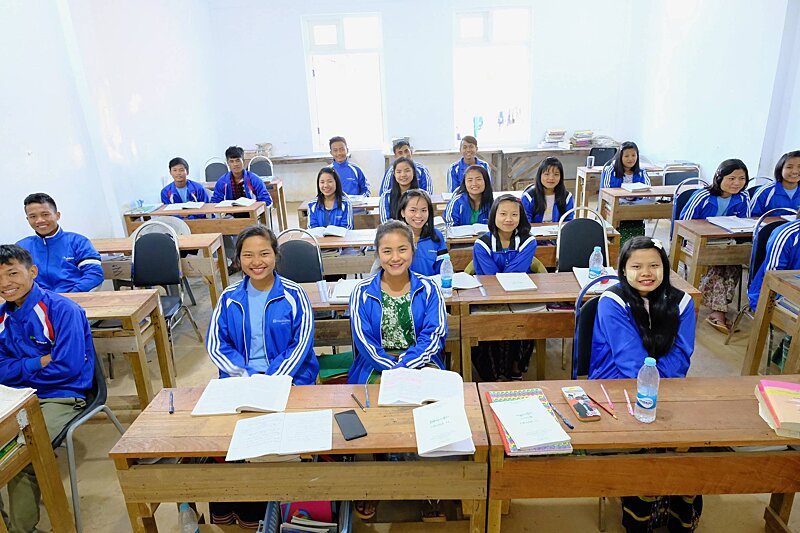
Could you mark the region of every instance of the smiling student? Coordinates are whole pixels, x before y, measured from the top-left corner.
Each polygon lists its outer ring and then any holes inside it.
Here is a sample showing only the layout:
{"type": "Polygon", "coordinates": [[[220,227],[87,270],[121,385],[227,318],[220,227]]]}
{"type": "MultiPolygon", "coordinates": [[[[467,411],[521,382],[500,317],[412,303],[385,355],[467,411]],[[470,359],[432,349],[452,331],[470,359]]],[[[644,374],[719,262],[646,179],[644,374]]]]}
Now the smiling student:
{"type": "Polygon", "coordinates": [[[244,150],[237,146],[232,146],[225,150],[226,161],[230,170],[217,180],[211,199],[211,203],[218,203],[224,200],[233,200],[245,197],[265,202],[267,206],[272,206],[272,200],[260,176],[244,168],[244,150]]]}
{"type": "MultiPolygon", "coordinates": [[[[425,190],[429,195],[433,195],[433,183],[429,171],[425,166],[415,160],[413,163],[416,168],[419,184],[419,188],[425,190]]],[[[396,159],[403,157],[413,161],[413,149],[408,140],[402,139],[396,142],[393,147],[393,152],[396,159]]],[[[381,183],[380,192],[381,195],[391,188],[391,184],[393,176],[393,165],[390,165],[387,169],[381,183]]]]}
{"type": "Polygon", "coordinates": [[[382,194],[379,204],[379,211],[381,223],[385,222],[390,219],[398,219],[398,208],[401,196],[407,191],[411,189],[419,189],[419,183],[416,168],[412,160],[405,157],[400,157],[393,162],[392,169],[393,176],[390,189],[382,194]]]}
{"type": "Polygon", "coordinates": [[[478,223],[487,224],[489,219],[489,213],[494,200],[492,186],[488,170],[480,165],[473,165],[465,171],[463,180],[446,207],[444,219],[447,227],[466,225],[478,223]]]}
{"type": "MultiPolygon", "coordinates": [[[[521,199],[527,218],[531,223],[550,222],[558,222],[564,213],[574,208],[573,196],[565,187],[563,179],[564,174],[562,162],[554,157],[546,157],[538,167],[534,183],[524,190],[521,199]]],[[[570,214],[565,221],[573,220],[575,214],[570,214]]]]}
{"type": "Polygon", "coordinates": [[[353,229],[353,212],[351,202],[343,191],[341,182],[338,173],[331,167],[324,167],[318,172],[317,181],[317,197],[308,203],[308,228],[325,227],[330,225],[353,229]]]}
{"type": "MultiPolygon", "coordinates": [[[[197,202],[208,203],[210,200],[207,190],[201,184],[188,179],[189,166],[185,159],[178,157],[169,160],[169,171],[174,182],[167,185],[161,190],[161,200],[163,204],[171,204],[191,202],[197,202]]],[[[205,215],[189,215],[189,219],[205,218],[205,215]]]]}
{"type": "Polygon", "coordinates": [[[478,147],[478,143],[476,138],[472,136],[464,136],[461,141],[460,146],[461,159],[450,166],[447,176],[447,183],[448,191],[455,192],[460,186],[469,167],[476,165],[483,167],[486,171],[487,181],[491,182],[491,177],[489,171],[489,166],[487,162],[482,160],[477,157],[478,147]]]}
{"type": "Polygon", "coordinates": [[[761,187],[754,195],[750,202],[751,216],[759,216],[772,209],[781,207],[792,209],[800,209],[800,194],[798,194],[798,183],[800,183],[800,149],[783,154],[775,166],[774,175],[775,182],[761,187]]]}
{"type": "Polygon", "coordinates": [[[336,170],[341,180],[343,191],[350,196],[370,196],[369,184],[361,168],[348,160],[349,152],[345,138],[341,136],[334,136],[329,141],[330,154],[334,157],[331,166],[336,170]]]}
{"type": "MultiPolygon", "coordinates": [[[[633,141],[626,141],[621,144],[613,160],[602,169],[600,180],[600,188],[619,188],[625,183],[639,183],[650,185],[651,181],[646,171],[640,167],[640,158],[638,146],[633,141]]],[[[625,220],[619,224],[620,240],[622,244],[634,236],[645,234],[645,225],[643,220],[625,220]]]]}
{"type": "Polygon", "coordinates": [[[425,276],[432,276],[440,272],[442,256],[449,252],[444,237],[440,231],[434,227],[434,211],[431,199],[426,192],[420,189],[410,189],[403,194],[398,207],[399,219],[407,224],[411,228],[414,238],[415,250],[412,263],[410,267],[412,271],[425,276]]]}

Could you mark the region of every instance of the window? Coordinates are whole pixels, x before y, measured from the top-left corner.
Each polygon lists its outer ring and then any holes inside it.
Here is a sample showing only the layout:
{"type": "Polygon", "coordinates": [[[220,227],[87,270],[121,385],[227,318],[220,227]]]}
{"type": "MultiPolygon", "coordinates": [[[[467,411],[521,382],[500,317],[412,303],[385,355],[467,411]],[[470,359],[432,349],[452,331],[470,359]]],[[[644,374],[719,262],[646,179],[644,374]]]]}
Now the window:
{"type": "Polygon", "coordinates": [[[363,14],[326,17],[310,17],[305,20],[306,59],[308,71],[308,86],[311,115],[311,130],[315,151],[328,152],[328,139],[339,134],[347,138],[349,148],[377,148],[383,145],[384,139],[381,58],[382,42],[381,20],[378,14],[363,14]]]}
{"type": "Polygon", "coordinates": [[[529,144],[531,123],[530,92],[530,38],[531,16],[530,9],[510,8],[478,12],[457,13],[456,18],[454,60],[454,105],[456,136],[475,135],[483,145],[529,144]]]}

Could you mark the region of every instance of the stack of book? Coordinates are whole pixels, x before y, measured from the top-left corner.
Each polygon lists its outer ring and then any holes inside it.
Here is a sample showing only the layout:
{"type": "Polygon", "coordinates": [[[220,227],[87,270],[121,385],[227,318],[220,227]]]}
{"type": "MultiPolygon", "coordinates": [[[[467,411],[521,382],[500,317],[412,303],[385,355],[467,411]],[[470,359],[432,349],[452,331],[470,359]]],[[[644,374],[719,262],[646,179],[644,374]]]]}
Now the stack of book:
{"type": "Polygon", "coordinates": [[[570,454],[573,450],[570,437],[561,428],[551,405],[541,388],[504,391],[487,391],[486,395],[492,409],[492,415],[503,438],[503,444],[506,454],[510,456],[562,454],[570,454]],[[497,404],[519,405],[519,408],[504,411],[497,404]],[[520,403],[526,400],[532,402],[528,404],[520,403]]]}
{"type": "Polygon", "coordinates": [[[755,389],[755,395],[758,401],[760,415],[779,436],[794,438],[800,438],[800,384],[788,382],[767,380],[761,380],[755,389]]]}
{"type": "Polygon", "coordinates": [[[570,140],[572,147],[587,147],[592,144],[593,132],[592,130],[576,130],[573,134],[570,140]]]}
{"type": "Polygon", "coordinates": [[[538,144],[538,148],[551,148],[555,149],[562,148],[569,148],[569,142],[565,141],[566,130],[562,129],[548,129],[546,131],[544,140],[538,144]]]}

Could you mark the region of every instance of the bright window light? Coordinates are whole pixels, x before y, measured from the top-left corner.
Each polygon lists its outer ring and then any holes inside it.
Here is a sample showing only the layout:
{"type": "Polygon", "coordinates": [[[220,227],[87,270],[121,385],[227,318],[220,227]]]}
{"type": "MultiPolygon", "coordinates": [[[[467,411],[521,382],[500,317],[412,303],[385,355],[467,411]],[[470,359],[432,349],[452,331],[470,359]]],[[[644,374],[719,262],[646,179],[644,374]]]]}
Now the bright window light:
{"type": "Polygon", "coordinates": [[[313,44],[316,46],[334,46],[338,44],[337,33],[337,29],[336,25],[330,24],[321,24],[317,25],[313,25],[313,44]]]}
{"type": "Polygon", "coordinates": [[[485,30],[484,27],[485,18],[483,14],[476,15],[461,15],[458,19],[458,32],[459,40],[466,41],[480,41],[484,39],[485,30]]]}
{"type": "Polygon", "coordinates": [[[503,9],[492,12],[492,34],[494,42],[519,42],[526,43],[530,38],[530,12],[525,9],[503,9]]]}
{"type": "Polygon", "coordinates": [[[381,47],[381,34],[380,19],[376,16],[370,16],[368,17],[361,16],[357,17],[344,17],[343,21],[345,48],[349,50],[360,49],[376,49],[381,47]]]}

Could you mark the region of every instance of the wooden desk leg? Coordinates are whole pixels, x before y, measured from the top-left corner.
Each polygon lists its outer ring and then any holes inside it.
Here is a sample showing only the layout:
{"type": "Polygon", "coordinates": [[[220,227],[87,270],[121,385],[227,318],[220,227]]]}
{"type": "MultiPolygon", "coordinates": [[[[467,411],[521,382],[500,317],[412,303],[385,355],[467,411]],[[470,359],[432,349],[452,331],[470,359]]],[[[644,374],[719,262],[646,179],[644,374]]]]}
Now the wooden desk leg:
{"type": "Polygon", "coordinates": [[[750,336],[742,368],[742,375],[757,375],[765,345],[766,345],[769,327],[774,310],[776,293],[771,290],[769,286],[769,281],[765,279],[765,283],[762,286],[750,336]]]}
{"type": "Polygon", "coordinates": [[[216,251],[217,257],[217,266],[219,273],[223,290],[227,287],[229,283],[229,279],[227,267],[227,259],[225,253],[224,245],[220,245],[216,251]]]}
{"type": "Polygon", "coordinates": [[[535,339],[536,363],[536,380],[545,380],[546,355],[546,339],[535,339]]]}
{"type": "MultiPolygon", "coordinates": [[[[471,507],[469,511],[470,521],[470,533],[485,533],[487,513],[487,500],[485,499],[473,500],[471,502],[471,507]]],[[[488,463],[488,451],[477,451],[474,455],[473,460],[477,463],[488,463]]]]}
{"type": "Polygon", "coordinates": [[[681,244],[683,239],[679,232],[676,232],[673,236],[672,241],[670,244],[670,252],[669,256],[670,264],[670,269],[675,272],[678,273],[679,260],[681,244]]]}
{"type": "MultiPolygon", "coordinates": [[[[488,503],[486,533],[500,533],[502,516],[503,500],[493,499],[489,495],[488,503]]],[[[502,447],[499,448],[495,447],[490,449],[490,479],[493,472],[502,470],[504,459],[504,451],[502,447]]]]}
{"type": "MultiPolygon", "coordinates": [[[[216,284],[217,276],[215,272],[215,261],[208,249],[204,249],[203,252],[203,257],[207,259],[211,272],[211,276],[204,276],[204,280],[208,286],[209,291],[212,304],[214,304],[218,301],[219,295],[216,284]]],[[[223,285],[221,289],[224,290],[225,286],[223,285]]]]}
{"type": "Polygon", "coordinates": [[[795,326],[794,331],[785,333],[792,335],[792,338],[783,371],[784,374],[792,374],[800,372],[798,368],[800,365],[800,321],[798,321],[795,326]]]}
{"type": "Polygon", "coordinates": [[[707,243],[705,238],[701,237],[696,239],[693,243],[694,248],[693,248],[691,257],[687,266],[687,280],[693,287],[697,288],[699,285],[701,277],[701,268],[699,264],[700,255],[703,248],[707,243]]]}
{"type": "Polygon", "coordinates": [[[583,189],[583,185],[582,178],[580,174],[576,175],[575,194],[575,198],[578,203],[575,207],[582,207],[584,204],[583,189]]]}
{"type": "Polygon", "coordinates": [[[464,382],[472,382],[472,366],[471,359],[472,339],[462,335],[461,340],[461,363],[462,377],[464,382]]]}
{"type": "Polygon", "coordinates": [[[28,418],[28,426],[23,429],[26,445],[29,446],[31,461],[52,526],[55,533],[75,533],[74,519],[68,504],[59,473],[59,469],[57,465],[38,399],[34,399],[24,408],[28,418]]]}
{"type": "Polygon", "coordinates": [[[150,314],[151,321],[155,329],[154,338],[162,380],[162,384],[164,388],[176,388],[174,363],[171,354],[171,347],[169,341],[166,323],[163,315],[157,306],[150,314]]]}
{"type": "Polygon", "coordinates": [[[280,209],[281,227],[281,231],[288,229],[288,216],[287,211],[288,211],[285,198],[284,188],[282,185],[279,189],[279,201],[280,209]]]}
{"type": "MultiPolygon", "coordinates": [[[[144,345],[140,343],[141,348],[136,352],[127,352],[123,355],[128,359],[132,371],[140,407],[143,411],[154,397],[146,356],[144,345]]],[[[141,341],[141,335],[137,334],[137,338],[141,341]]]]}
{"type": "MultiPolygon", "coordinates": [[[[131,503],[126,502],[126,507],[128,511],[129,520],[134,533],[158,533],[158,528],[151,510],[147,504],[131,503]]],[[[119,459],[113,459],[117,470],[118,471],[128,470],[133,460],[119,459]]]]}
{"type": "Polygon", "coordinates": [[[772,494],[769,505],[765,510],[764,518],[765,520],[765,530],[770,533],[776,532],[786,533],[790,533],[791,529],[788,527],[788,523],[794,498],[794,493],[779,494],[772,494]]]}

